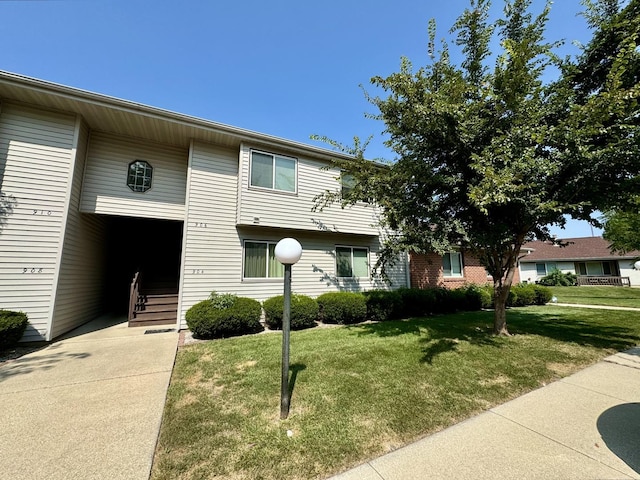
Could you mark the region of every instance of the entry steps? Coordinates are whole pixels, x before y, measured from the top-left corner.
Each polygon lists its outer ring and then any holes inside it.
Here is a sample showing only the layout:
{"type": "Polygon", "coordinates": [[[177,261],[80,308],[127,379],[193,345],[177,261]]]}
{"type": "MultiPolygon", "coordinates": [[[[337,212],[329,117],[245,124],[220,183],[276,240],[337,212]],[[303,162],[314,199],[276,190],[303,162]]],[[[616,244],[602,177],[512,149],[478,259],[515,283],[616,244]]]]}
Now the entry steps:
{"type": "Polygon", "coordinates": [[[133,318],[129,320],[128,327],[165,325],[175,324],[177,320],[178,294],[175,289],[146,289],[139,293],[133,318]]]}

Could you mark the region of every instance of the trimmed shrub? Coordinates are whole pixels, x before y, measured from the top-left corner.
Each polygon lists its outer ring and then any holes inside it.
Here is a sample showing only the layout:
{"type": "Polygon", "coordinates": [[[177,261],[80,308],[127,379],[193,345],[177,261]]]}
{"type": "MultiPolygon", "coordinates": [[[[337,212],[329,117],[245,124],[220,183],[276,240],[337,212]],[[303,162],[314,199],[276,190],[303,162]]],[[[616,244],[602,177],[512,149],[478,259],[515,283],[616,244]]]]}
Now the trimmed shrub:
{"type": "Polygon", "coordinates": [[[490,304],[491,300],[490,295],[480,286],[473,284],[468,284],[457,289],[464,294],[463,303],[464,301],[463,309],[469,311],[477,311],[487,307],[485,307],[486,304],[490,304]]]}
{"type": "Polygon", "coordinates": [[[448,303],[447,307],[449,312],[464,311],[468,310],[467,303],[467,299],[466,292],[463,286],[458,288],[449,290],[448,295],[447,301],[448,303]]]}
{"type": "Polygon", "coordinates": [[[513,288],[510,290],[516,294],[516,299],[512,306],[521,307],[535,304],[536,294],[535,289],[533,284],[525,284],[521,283],[511,287],[513,288]]]}
{"type": "Polygon", "coordinates": [[[366,319],[367,313],[367,306],[365,296],[360,293],[348,292],[329,292],[319,296],[316,300],[319,307],[320,319],[325,323],[350,324],[362,322],[366,319]]]}
{"type": "Polygon", "coordinates": [[[478,294],[480,298],[481,302],[481,308],[486,309],[491,308],[492,304],[492,298],[493,286],[489,284],[489,289],[482,287],[478,287],[478,294]]]}
{"type": "Polygon", "coordinates": [[[542,278],[538,282],[539,284],[545,286],[573,286],[577,285],[577,275],[568,272],[564,273],[557,269],[553,269],[548,275],[542,278]]]}
{"type": "Polygon", "coordinates": [[[492,284],[487,284],[482,287],[483,292],[487,295],[483,295],[483,308],[490,309],[494,309],[494,289],[492,284]]]}
{"type": "MultiPolygon", "coordinates": [[[[290,327],[293,330],[308,328],[316,326],[316,322],[319,310],[317,301],[305,295],[293,294],[291,296],[290,327]]],[[[280,295],[268,299],[263,302],[263,306],[265,313],[265,320],[270,329],[282,329],[282,322],[284,303],[284,296],[280,295]]]]}
{"type": "Polygon", "coordinates": [[[452,293],[455,291],[442,287],[433,288],[432,290],[435,296],[434,311],[433,313],[442,314],[453,313],[457,311],[459,302],[461,297],[459,293],[452,293]]]}
{"type": "Polygon", "coordinates": [[[436,299],[435,295],[432,289],[405,288],[401,288],[396,291],[400,297],[401,302],[400,309],[400,316],[405,317],[416,317],[430,315],[434,310],[436,299]]]}
{"type": "Polygon", "coordinates": [[[186,312],[185,317],[189,328],[195,337],[204,339],[234,336],[261,331],[264,327],[260,324],[261,308],[260,303],[256,300],[244,297],[234,297],[232,305],[222,308],[209,299],[195,304],[186,312]]]}
{"type": "Polygon", "coordinates": [[[397,291],[379,290],[371,290],[363,293],[366,300],[367,316],[370,320],[379,321],[393,320],[401,317],[402,299],[400,295],[397,291]]]}
{"type": "MultiPolygon", "coordinates": [[[[489,302],[482,308],[491,308],[491,309],[495,308],[495,295],[493,285],[487,284],[486,286],[482,287],[487,293],[489,296],[489,302]]],[[[517,302],[517,294],[512,287],[510,290],[507,300],[506,306],[509,307],[515,306],[517,302]]]]}
{"type": "Polygon", "coordinates": [[[534,285],[535,297],[535,305],[544,305],[552,300],[553,294],[551,289],[547,287],[539,285],[534,285]]]}
{"type": "Polygon", "coordinates": [[[7,310],[0,310],[0,350],[10,348],[16,345],[23,335],[28,324],[28,318],[26,314],[22,312],[18,312],[7,310]]]}
{"type": "Polygon", "coordinates": [[[513,289],[510,289],[507,299],[507,306],[510,307],[514,307],[517,303],[518,301],[518,297],[517,292],[514,292],[513,289]]]}

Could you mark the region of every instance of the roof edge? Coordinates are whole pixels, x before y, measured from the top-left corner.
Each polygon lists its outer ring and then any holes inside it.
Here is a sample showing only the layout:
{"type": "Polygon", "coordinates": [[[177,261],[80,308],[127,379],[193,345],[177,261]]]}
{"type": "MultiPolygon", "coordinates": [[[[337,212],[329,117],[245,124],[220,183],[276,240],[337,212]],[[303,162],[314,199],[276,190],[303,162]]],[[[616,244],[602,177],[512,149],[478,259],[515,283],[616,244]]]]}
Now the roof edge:
{"type": "Polygon", "coordinates": [[[200,128],[217,131],[236,138],[240,141],[254,141],[271,144],[276,143],[297,150],[305,151],[326,157],[334,157],[349,160],[355,157],[340,152],[276,136],[237,127],[197,117],[114,97],[27,76],[6,71],[0,69],[0,83],[8,83],[17,84],[24,88],[28,88],[59,96],[70,98],[111,108],[115,108],[136,114],[159,118],[172,122],[186,124],[200,128]]]}

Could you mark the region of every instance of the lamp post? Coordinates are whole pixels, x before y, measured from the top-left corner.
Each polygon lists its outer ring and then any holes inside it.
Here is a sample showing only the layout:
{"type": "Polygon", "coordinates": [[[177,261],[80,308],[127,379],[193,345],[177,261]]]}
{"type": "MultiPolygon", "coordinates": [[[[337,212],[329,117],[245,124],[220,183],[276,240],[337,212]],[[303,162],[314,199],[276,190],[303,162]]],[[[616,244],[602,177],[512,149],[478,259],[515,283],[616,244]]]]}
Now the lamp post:
{"type": "Polygon", "coordinates": [[[284,265],[284,298],[282,328],[283,333],[282,346],[281,394],[280,411],[280,419],[286,419],[288,415],[290,402],[288,381],[289,373],[289,354],[290,332],[291,279],[291,269],[292,265],[298,262],[302,253],[302,248],[299,242],[292,238],[284,238],[277,243],[275,249],[275,255],[278,261],[284,265]]]}

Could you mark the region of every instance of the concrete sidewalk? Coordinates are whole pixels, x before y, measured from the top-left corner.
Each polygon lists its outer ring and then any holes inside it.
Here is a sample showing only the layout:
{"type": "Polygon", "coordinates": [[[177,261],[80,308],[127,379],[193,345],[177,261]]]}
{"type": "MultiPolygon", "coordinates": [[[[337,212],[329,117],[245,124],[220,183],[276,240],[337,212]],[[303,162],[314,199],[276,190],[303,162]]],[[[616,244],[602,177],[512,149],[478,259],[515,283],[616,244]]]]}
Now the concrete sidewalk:
{"type": "Polygon", "coordinates": [[[596,305],[578,304],[556,303],[549,303],[546,305],[555,306],[569,307],[582,308],[592,309],[607,310],[632,311],[636,311],[636,312],[640,311],[640,308],[632,307],[622,307],[614,306],[596,305]]]}
{"type": "Polygon", "coordinates": [[[413,444],[373,460],[333,478],[335,480],[508,479],[640,479],[640,346],[627,352],[614,355],[587,369],[546,386],[413,444]]]}
{"type": "Polygon", "coordinates": [[[166,396],[177,348],[178,336],[177,332],[145,334],[151,327],[127,328],[122,318],[104,317],[84,326],[43,349],[0,366],[0,404],[2,411],[0,430],[0,478],[15,480],[25,479],[70,480],[107,479],[148,480],[166,396]]]}

